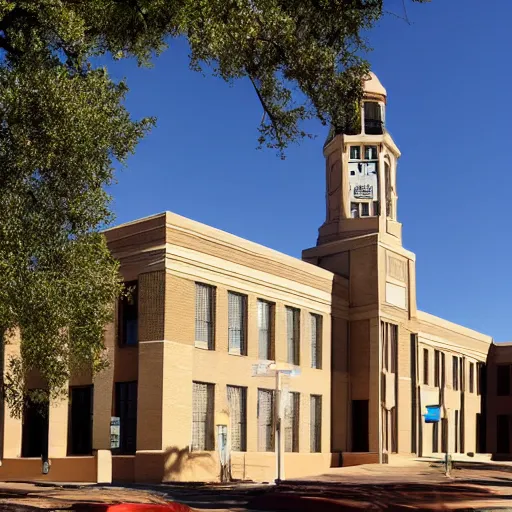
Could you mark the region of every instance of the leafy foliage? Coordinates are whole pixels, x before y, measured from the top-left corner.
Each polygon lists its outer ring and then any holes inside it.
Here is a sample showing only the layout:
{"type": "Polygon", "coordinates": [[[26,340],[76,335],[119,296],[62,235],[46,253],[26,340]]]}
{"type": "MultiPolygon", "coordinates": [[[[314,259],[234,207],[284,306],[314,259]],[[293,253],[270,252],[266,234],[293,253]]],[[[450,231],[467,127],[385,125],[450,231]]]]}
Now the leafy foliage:
{"type": "Polygon", "coordinates": [[[59,395],[73,370],[84,366],[99,370],[104,364],[102,339],[104,326],[112,317],[113,302],[121,290],[117,264],[111,257],[98,229],[112,221],[108,196],[103,188],[114,180],[113,163],[124,161],[154,122],[151,118],[133,122],[123,105],[127,85],[111,81],[106,70],[94,68],[91,59],[108,53],[117,59],[131,57],[148,66],[153,56],[164,50],[170,38],[184,36],[190,44],[190,66],[198,71],[205,65],[224,80],[249,79],[264,110],[258,142],[282,153],[289,144],[306,136],[301,122],[314,116],[340,130],[353,123],[362,90],[362,81],[370,68],[362,56],[369,49],[362,34],[383,16],[383,0],[0,0],[0,327],[5,333],[19,328],[22,340],[20,357],[10,360],[4,395],[14,409],[22,403],[26,374],[38,371],[47,383],[49,396],[59,395]]]}

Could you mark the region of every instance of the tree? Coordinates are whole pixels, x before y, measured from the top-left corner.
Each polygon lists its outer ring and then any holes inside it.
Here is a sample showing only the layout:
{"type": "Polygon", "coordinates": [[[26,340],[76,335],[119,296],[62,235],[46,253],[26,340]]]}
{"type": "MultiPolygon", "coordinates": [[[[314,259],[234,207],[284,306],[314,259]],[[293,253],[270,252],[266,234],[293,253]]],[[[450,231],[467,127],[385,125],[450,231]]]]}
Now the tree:
{"type": "Polygon", "coordinates": [[[108,195],[103,188],[114,180],[114,162],[124,162],[153,123],[153,119],[132,120],[123,105],[127,84],[113,82],[105,69],[93,66],[95,57],[107,54],[116,59],[134,57],[143,66],[163,50],[171,37],[186,37],[190,46],[190,66],[198,71],[204,65],[228,82],[245,77],[251,82],[263,109],[259,142],[282,153],[289,144],[307,136],[300,123],[313,116],[339,130],[353,123],[362,93],[362,82],[370,67],[362,56],[368,48],[362,33],[373,27],[383,14],[383,0],[0,0],[0,327],[7,340],[12,329],[19,329],[22,341],[20,357],[9,360],[4,396],[13,408],[19,411],[24,398],[24,379],[28,372],[39,371],[49,386],[42,399],[60,395],[72,371],[85,366],[98,370],[105,365],[102,340],[104,325],[112,318],[113,304],[121,289],[116,262],[110,256],[103,236],[97,231],[112,220],[108,195]]]}

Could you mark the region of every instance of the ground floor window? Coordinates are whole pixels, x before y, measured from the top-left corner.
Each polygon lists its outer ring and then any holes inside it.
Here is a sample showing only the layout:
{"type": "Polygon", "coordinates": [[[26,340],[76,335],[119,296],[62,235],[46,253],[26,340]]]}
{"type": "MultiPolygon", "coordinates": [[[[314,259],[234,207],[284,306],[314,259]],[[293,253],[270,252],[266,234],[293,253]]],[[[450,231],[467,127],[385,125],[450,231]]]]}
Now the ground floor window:
{"type": "Polygon", "coordinates": [[[432,424],[432,452],[435,453],[439,452],[439,423],[437,422],[432,424]]]}
{"type": "Polygon", "coordinates": [[[48,402],[43,403],[39,403],[27,396],[23,410],[22,439],[22,457],[36,457],[44,460],[48,460],[48,437],[49,415],[49,409],[48,402]]]}
{"type": "Polygon", "coordinates": [[[69,422],[68,426],[69,430],[69,439],[68,450],[70,455],[88,455],[92,453],[92,435],[93,413],[93,386],[82,386],[78,387],[71,387],[70,390],[69,422]]]}
{"type": "Polygon", "coordinates": [[[231,431],[231,449],[234,451],[246,451],[246,428],[247,416],[246,412],[247,394],[247,388],[236,386],[227,386],[231,431]]]}
{"type": "Polygon", "coordinates": [[[199,451],[210,451],[214,450],[215,443],[214,436],[214,384],[198,382],[193,382],[192,436],[192,450],[199,451]]]}
{"type": "Polygon", "coordinates": [[[257,419],[258,423],[258,451],[274,451],[274,390],[258,389],[257,419]]]}
{"type": "Polygon", "coordinates": [[[115,394],[115,416],[120,417],[120,445],[118,453],[129,454],[134,454],[136,450],[137,416],[137,381],[121,382],[116,383],[115,394]]]}
{"type": "Polygon", "coordinates": [[[322,397],[319,395],[311,395],[310,400],[310,452],[321,452],[321,439],[322,417],[322,397]]]}
{"type": "Polygon", "coordinates": [[[497,453],[502,454],[506,454],[510,453],[510,419],[509,415],[497,415],[497,453]]]}
{"type": "Polygon", "coordinates": [[[300,393],[294,392],[289,392],[285,394],[284,421],[284,434],[285,452],[299,452],[299,428],[300,406],[300,393]]]}

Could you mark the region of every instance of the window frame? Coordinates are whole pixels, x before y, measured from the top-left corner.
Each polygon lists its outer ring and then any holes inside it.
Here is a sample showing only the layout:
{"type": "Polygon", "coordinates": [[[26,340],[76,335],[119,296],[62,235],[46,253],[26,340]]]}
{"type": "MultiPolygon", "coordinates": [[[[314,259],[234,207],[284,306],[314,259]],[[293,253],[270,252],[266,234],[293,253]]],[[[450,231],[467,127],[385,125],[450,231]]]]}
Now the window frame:
{"type": "Polygon", "coordinates": [[[247,356],[247,337],[248,303],[248,296],[245,294],[229,290],[228,293],[228,353],[232,355],[247,356]],[[241,309],[240,326],[234,326],[234,320],[236,319],[231,317],[232,312],[230,298],[235,297],[241,300],[240,309],[241,309]],[[237,346],[233,343],[238,340],[234,338],[234,333],[239,333],[239,346],[237,346]]]}
{"type": "Polygon", "coordinates": [[[195,347],[207,350],[215,350],[216,311],[216,294],[217,290],[215,286],[201,282],[195,282],[195,324],[194,343],[195,347]],[[200,290],[204,290],[208,299],[207,312],[210,319],[203,319],[198,317],[199,309],[199,298],[200,290]],[[198,339],[198,333],[202,330],[201,323],[206,324],[205,331],[207,334],[207,339],[205,340],[198,339]]]}
{"type": "Polygon", "coordinates": [[[231,450],[239,452],[247,452],[247,387],[228,384],[226,387],[226,391],[228,399],[228,405],[230,418],[231,450]],[[233,439],[234,438],[233,433],[235,430],[233,424],[235,416],[231,407],[231,398],[234,394],[235,390],[240,393],[241,402],[240,403],[240,410],[239,414],[240,418],[238,422],[240,431],[240,446],[234,446],[233,439]],[[234,391],[230,396],[230,390],[234,391]]]}
{"type": "Polygon", "coordinates": [[[430,381],[429,376],[429,351],[427,348],[423,348],[423,384],[428,386],[430,381]]]}
{"type": "Polygon", "coordinates": [[[310,453],[321,453],[322,449],[322,395],[316,394],[311,394],[310,397],[310,453]]]}
{"type": "Polygon", "coordinates": [[[275,390],[264,388],[257,388],[257,429],[258,427],[257,448],[257,452],[274,452],[275,448],[275,390]],[[270,412],[270,424],[266,423],[263,425],[260,421],[262,404],[260,399],[264,394],[270,397],[270,404],[269,408],[270,412]],[[269,430],[267,438],[266,437],[267,444],[263,447],[262,442],[261,429],[264,428],[269,430]]]}
{"type": "Polygon", "coordinates": [[[262,360],[274,360],[275,350],[275,303],[264,299],[258,298],[257,301],[257,316],[258,338],[258,357],[262,360]],[[262,330],[260,323],[260,305],[264,305],[268,307],[268,321],[266,345],[266,357],[263,357],[262,344],[262,340],[261,336],[262,330]]]}
{"type": "Polygon", "coordinates": [[[190,450],[196,452],[209,452],[215,450],[215,429],[214,425],[215,405],[215,384],[213,383],[200,381],[193,381],[192,402],[192,426],[190,450]],[[194,415],[198,415],[202,411],[195,411],[195,406],[196,402],[195,391],[200,386],[205,386],[206,392],[206,407],[204,423],[204,440],[203,447],[200,446],[200,439],[194,439],[196,432],[201,432],[194,428],[196,423],[199,424],[203,422],[203,420],[196,420],[194,415]]]}
{"type": "Polygon", "coordinates": [[[118,346],[123,348],[128,347],[136,347],[139,342],[139,335],[138,331],[139,321],[139,280],[131,280],[123,283],[124,292],[125,291],[133,287],[135,291],[133,293],[119,297],[118,304],[117,318],[118,322],[118,346]],[[135,321],[135,340],[129,342],[128,337],[130,330],[127,326],[128,318],[127,311],[135,312],[135,319],[130,319],[135,321]],[[130,298],[134,300],[134,304],[127,304],[127,302],[130,298]]]}
{"type": "Polygon", "coordinates": [[[292,364],[296,366],[300,365],[301,325],[301,310],[291,306],[286,306],[286,328],[287,350],[287,363],[292,364]],[[289,313],[292,313],[293,332],[293,336],[290,336],[289,313]],[[290,353],[291,344],[293,344],[293,354],[290,353]]]}
{"type": "Polygon", "coordinates": [[[310,313],[311,347],[311,368],[316,369],[322,369],[323,343],[323,315],[315,313],[310,313]],[[315,343],[313,343],[313,334],[315,328],[315,343]],[[313,325],[315,322],[315,326],[313,325]]]}

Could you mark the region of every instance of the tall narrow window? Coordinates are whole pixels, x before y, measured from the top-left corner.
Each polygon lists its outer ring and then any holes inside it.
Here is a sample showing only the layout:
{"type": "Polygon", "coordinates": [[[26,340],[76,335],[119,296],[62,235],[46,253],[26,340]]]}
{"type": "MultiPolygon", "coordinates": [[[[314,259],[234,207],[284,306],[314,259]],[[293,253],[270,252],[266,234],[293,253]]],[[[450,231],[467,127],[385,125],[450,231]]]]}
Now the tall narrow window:
{"type": "Polygon", "coordinates": [[[497,444],[497,453],[502,454],[510,454],[510,415],[497,415],[497,434],[496,438],[497,444]]]}
{"type": "Polygon", "coordinates": [[[445,387],[446,385],[446,367],[445,354],[443,353],[441,353],[441,387],[445,387]]]}
{"type": "Polygon", "coordinates": [[[124,454],[134,454],[136,450],[137,416],[137,381],[121,382],[116,383],[115,396],[115,406],[116,416],[120,418],[120,440],[119,453],[124,454]]]}
{"type": "Polygon", "coordinates": [[[288,351],[287,362],[296,365],[300,365],[300,310],[292,307],[286,307],[287,325],[287,347],[288,351]]]}
{"type": "Polygon", "coordinates": [[[439,388],[440,384],[440,353],[437,349],[434,352],[434,386],[439,388]]]}
{"type": "Polygon", "coordinates": [[[274,392],[271,390],[259,389],[258,392],[257,417],[258,425],[258,451],[274,451],[274,424],[273,420],[274,416],[274,392]]]}
{"type": "Polygon", "coordinates": [[[364,106],[364,118],[365,134],[372,135],[381,135],[383,132],[382,114],[380,104],[376,102],[365,101],[364,106]]]}
{"type": "Polygon", "coordinates": [[[432,441],[432,452],[435,453],[439,452],[439,422],[435,422],[434,424],[433,422],[433,428],[432,432],[433,436],[432,441]]]}
{"type": "Polygon", "coordinates": [[[497,365],[497,371],[496,375],[497,379],[497,396],[510,396],[510,365],[497,365]]]}
{"type": "Polygon", "coordinates": [[[311,314],[311,368],[321,369],[322,367],[322,316],[314,314],[311,314]]]}
{"type": "Polygon", "coordinates": [[[284,431],[285,451],[290,452],[299,452],[299,425],[300,403],[300,394],[296,392],[288,392],[285,396],[284,427],[284,431]]]}
{"type": "Polygon", "coordinates": [[[192,424],[192,450],[197,451],[213,451],[215,446],[214,437],[214,384],[197,382],[193,382],[192,424]]]}
{"type": "Polygon", "coordinates": [[[464,360],[461,356],[459,359],[460,377],[460,382],[459,380],[460,386],[460,390],[464,392],[465,390],[465,375],[464,360]]]}
{"type": "Polygon", "coordinates": [[[429,385],[429,353],[428,349],[424,349],[423,352],[423,381],[424,385],[429,385]]]}
{"type": "Polygon", "coordinates": [[[321,452],[321,439],[322,417],[322,395],[310,395],[310,452],[321,452]]]}
{"type": "Polygon", "coordinates": [[[453,390],[457,391],[459,388],[459,372],[458,357],[454,356],[452,356],[452,366],[453,386],[453,390]]]}
{"type": "Polygon", "coordinates": [[[388,163],[385,163],[385,187],[386,209],[386,216],[389,218],[393,218],[392,192],[391,173],[390,167],[388,163]]]}
{"type": "Polygon", "coordinates": [[[259,353],[259,359],[273,360],[273,335],[272,331],[273,327],[273,323],[274,305],[266,301],[258,300],[258,331],[259,353]]]}
{"type": "Polygon", "coordinates": [[[92,453],[92,436],[93,414],[93,386],[70,387],[70,397],[69,420],[68,428],[69,430],[69,442],[68,447],[69,455],[88,455],[92,453]]]}
{"type": "Polygon", "coordinates": [[[382,351],[383,369],[387,370],[392,373],[396,373],[397,369],[398,349],[398,327],[397,325],[385,322],[381,322],[382,351]]]}
{"type": "Polygon", "coordinates": [[[459,411],[455,409],[454,414],[454,421],[455,423],[454,427],[455,445],[454,452],[458,452],[459,450],[459,436],[460,432],[459,425],[459,411]]]}
{"type": "Polygon", "coordinates": [[[232,292],[228,292],[228,340],[229,352],[233,354],[246,355],[246,341],[247,307],[247,296],[232,292]]]}
{"type": "Polygon", "coordinates": [[[478,362],[477,365],[477,394],[480,395],[484,393],[485,387],[485,364],[481,362],[478,362]]]}
{"type": "Polygon", "coordinates": [[[246,423],[247,419],[246,410],[246,404],[247,388],[236,386],[229,386],[228,384],[227,389],[229,408],[231,431],[231,449],[234,451],[246,451],[246,423]]]}
{"type": "Polygon", "coordinates": [[[206,348],[210,350],[214,350],[214,325],[215,317],[214,313],[215,301],[215,287],[200,283],[196,283],[196,302],[195,325],[195,343],[197,347],[206,348]]]}
{"type": "Polygon", "coordinates": [[[138,285],[137,281],[133,281],[125,283],[125,292],[119,300],[118,313],[118,326],[119,344],[123,346],[135,346],[138,342],[138,285]]]}
{"type": "Polygon", "coordinates": [[[470,362],[469,365],[469,391],[470,393],[474,393],[474,366],[475,366],[473,362],[470,362]]]}

